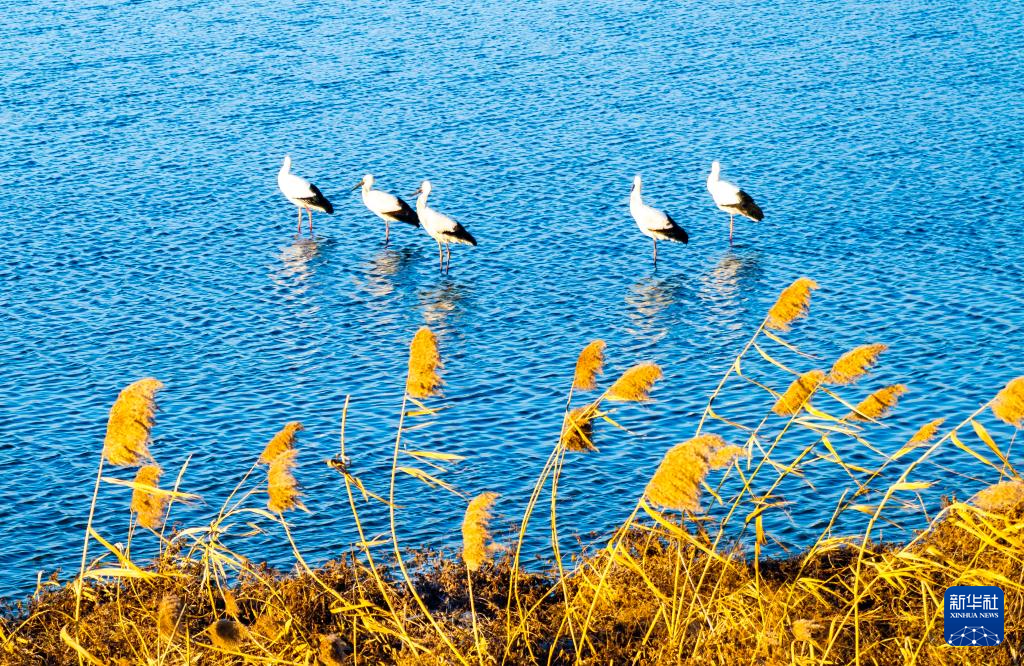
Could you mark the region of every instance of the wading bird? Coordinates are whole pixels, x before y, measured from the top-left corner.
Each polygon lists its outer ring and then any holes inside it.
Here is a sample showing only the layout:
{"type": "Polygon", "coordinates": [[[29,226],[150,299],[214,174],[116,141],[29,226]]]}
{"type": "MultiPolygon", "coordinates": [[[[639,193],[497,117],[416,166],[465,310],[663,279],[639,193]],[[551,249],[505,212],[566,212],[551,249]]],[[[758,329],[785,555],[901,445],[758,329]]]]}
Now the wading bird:
{"type": "Polygon", "coordinates": [[[427,200],[432,190],[432,186],[429,180],[424,180],[419,188],[413,195],[418,195],[416,202],[416,211],[420,222],[427,233],[438,243],[440,270],[446,274],[450,266],[450,243],[458,243],[476,246],[477,242],[474,238],[462,225],[427,205],[427,200]],[[442,257],[442,243],[447,254],[447,268],[442,257]]]}
{"type": "Polygon", "coordinates": [[[730,246],[732,245],[734,216],[738,214],[758,222],[762,220],[764,216],[763,212],[749,195],[730,182],[720,179],[720,165],[719,161],[712,161],[711,171],[707,179],[707,187],[718,208],[730,214],[729,237],[730,246]]]}
{"type": "Polygon", "coordinates": [[[290,173],[291,163],[290,157],[286,155],[278,175],[278,184],[281,191],[288,200],[298,207],[298,222],[297,235],[301,235],[302,212],[305,208],[309,218],[309,228],[310,236],[313,237],[312,209],[333,215],[333,206],[315,185],[300,177],[290,173]]]}
{"type": "Polygon", "coordinates": [[[391,221],[400,221],[418,227],[420,223],[417,213],[403,200],[391,194],[378,190],[371,189],[375,182],[374,175],[366,174],[351,190],[362,188],[361,194],[364,205],[372,212],[385,221],[385,248],[389,243],[389,227],[391,221]]]}
{"type": "Polygon", "coordinates": [[[657,266],[657,241],[662,240],[684,243],[688,243],[688,234],[671,217],[664,212],[644,204],[642,198],[642,182],[640,174],[634,177],[630,197],[630,211],[641,232],[653,240],[654,248],[654,265],[657,266]]]}

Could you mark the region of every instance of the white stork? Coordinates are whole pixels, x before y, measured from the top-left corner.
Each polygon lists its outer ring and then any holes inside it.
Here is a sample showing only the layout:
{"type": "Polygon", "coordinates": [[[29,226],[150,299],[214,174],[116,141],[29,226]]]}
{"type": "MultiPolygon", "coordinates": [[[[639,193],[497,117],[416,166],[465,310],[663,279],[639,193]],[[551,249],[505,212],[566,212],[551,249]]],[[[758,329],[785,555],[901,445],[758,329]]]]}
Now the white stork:
{"type": "Polygon", "coordinates": [[[366,174],[351,190],[362,188],[361,195],[364,205],[372,212],[385,221],[386,228],[385,237],[385,248],[389,243],[389,227],[391,221],[400,221],[418,227],[420,223],[417,213],[403,200],[391,194],[378,190],[371,189],[375,182],[374,175],[366,174]]]}
{"type": "Polygon", "coordinates": [[[427,200],[432,190],[432,186],[429,180],[424,180],[418,190],[412,194],[418,195],[416,202],[416,212],[425,231],[438,243],[439,253],[439,265],[442,272],[446,274],[450,266],[450,243],[458,243],[476,246],[477,242],[474,238],[462,225],[427,205],[427,200]],[[442,243],[447,254],[447,268],[442,258],[442,243]]]}
{"type": "Polygon", "coordinates": [[[688,234],[666,213],[643,203],[642,196],[642,182],[640,174],[634,177],[630,197],[630,211],[637,225],[642,233],[652,239],[654,244],[654,265],[657,266],[657,240],[663,240],[684,243],[688,243],[688,234]]]}
{"type": "Polygon", "coordinates": [[[312,209],[333,215],[333,206],[315,185],[300,177],[290,173],[291,163],[290,157],[286,155],[278,175],[278,184],[281,191],[288,200],[298,207],[298,222],[297,235],[301,235],[302,212],[304,208],[309,216],[309,229],[311,238],[313,234],[312,209]]]}
{"type": "Polygon", "coordinates": [[[719,209],[730,214],[729,239],[730,245],[732,245],[734,216],[738,214],[758,222],[764,219],[764,213],[749,195],[730,182],[720,179],[720,165],[718,161],[712,161],[711,171],[707,179],[707,188],[719,209]]]}

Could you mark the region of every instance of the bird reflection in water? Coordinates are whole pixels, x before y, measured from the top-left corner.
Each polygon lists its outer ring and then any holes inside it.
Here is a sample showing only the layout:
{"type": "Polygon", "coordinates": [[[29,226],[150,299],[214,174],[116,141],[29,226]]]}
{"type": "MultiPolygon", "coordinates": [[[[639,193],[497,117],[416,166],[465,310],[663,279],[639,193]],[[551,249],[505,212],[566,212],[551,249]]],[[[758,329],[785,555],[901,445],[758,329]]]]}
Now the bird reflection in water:
{"type": "Polygon", "coordinates": [[[419,300],[425,323],[429,326],[444,325],[451,316],[461,314],[460,302],[466,297],[467,293],[464,287],[451,280],[444,280],[443,282],[419,292],[419,300]]]}
{"type": "Polygon", "coordinates": [[[282,264],[272,271],[271,278],[276,285],[288,290],[297,296],[303,294],[308,287],[308,281],[313,272],[310,262],[319,254],[321,242],[311,239],[296,239],[294,243],[283,248],[279,258],[282,264]]]}
{"type": "Polygon", "coordinates": [[[366,269],[353,278],[356,289],[365,293],[374,298],[385,298],[393,294],[396,288],[396,278],[408,264],[412,256],[412,251],[406,248],[396,250],[385,247],[367,262],[366,269]]]}
{"type": "Polygon", "coordinates": [[[684,297],[686,289],[686,278],[680,274],[664,278],[652,276],[644,277],[632,285],[625,299],[628,315],[632,323],[631,334],[643,337],[651,343],[659,341],[668,334],[670,322],[662,321],[660,315],[669,307],[684,297]]]}
{"type": "Polygon", "coordinates": [[[742,322],[746,312],[745,302],[741,294],[753,292],[754,288],[752,283],[757,281],[760,271],[758,254],[754,252],[741,253],[729,250],[711,270],[700,277],[700,299],[708,304],[710,316],[715,320],[723,324],[731,321],[742,322]]]}

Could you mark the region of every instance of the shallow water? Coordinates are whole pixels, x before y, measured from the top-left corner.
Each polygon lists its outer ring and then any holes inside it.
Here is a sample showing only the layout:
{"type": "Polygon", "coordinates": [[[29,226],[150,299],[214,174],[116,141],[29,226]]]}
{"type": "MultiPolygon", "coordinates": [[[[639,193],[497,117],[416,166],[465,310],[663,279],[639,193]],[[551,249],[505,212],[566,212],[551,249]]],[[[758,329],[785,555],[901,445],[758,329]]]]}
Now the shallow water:
{"type": "MultiPolygon", "coordinates": [[[[2,1],[0,167],[3,174],[0,357],[0,594],[27,594],[39,569],[75,569],[108,408],[121,386],[149,374],[166,382],[152,450],[171,477],[190,455],[182,489],[202,494],[206,503],[172,514],[172,521],[194,526],[213,510],[284,421],[302,420],[300,476],[312,514],[295,514],[295,535],[311,562],[338,555],[352,539],[340,477],[321,462],[336,453],[343,397],[352,395],[347,441],[355,472],[379,491],[385,482],[410,336],[423,323],[437,330],[445,363],[445,410],[409,444],[470,457],[446,477],[465,492],[500,491],[497,528],[512,524],[556,436],[576,353],[593,337],[607,339],[610,376],[641,359],[662,363],[666,376],[649,405],[621,407],[614,417],[637,435],[598,428],[600,453],[572,458],[564,476],[561,526],[568,536],[606,530],[623,520],[666,447],[691,435],[705,399],[781,288],[801,274],[820,281],[811,319],[788,337],[824,360],[798,362],[820,366],[855,344],[882,340],[893,347],[865,390],[896,380],[912,389],[872,441],[892,451],[925,419],[966,414],[1024,369],[1021,249],[1024,35],[1020,14],[999,3],[737,3],[680,7],[493,3],[387,4],[92,2],[48,7],[2,1]],[[367,171],[387,190],[408,195],[425,176],[434,182],[433,204],[467,225],[481,245],[455,249],[449,277],[437,274],[435,245],[421,232],[398,224],[386,250],[381,226],[348,190],[367,171]],[[294,209],[276,191],[275,173],[284,153],[335,202],[335,216],[318,215],[316,241],[294,241],[294,209]],[[648,202],[666,209],[691,233],[690,245],[660,247],[658,271],[627,210],[630,178],[642,172],[648,202]],[[713,158],[764,207],[765,223],[738,222],[736,247],[726,243],[727,219],[711,205],[703,180],[713,158]]],[[[450,547],[457,542],[463,500],[410,483],[402,496],[402,536],[410,546],[450,547]]],[[[791,548],[805,540],[846,479],[837,471],[794,496],[793,518],[777,511],[765,527],[791,548]]],[[[965,457],[950,454],[934,494],[970,494],[983,472],[965,457]]],[[[96,528],[112,539],[124,539],[127,493],[109,485],[102,490],[96,528]]],[[[254,557],[288,563],[287,545],[278,533],[237,546],[254,557]]],[[[729,399],[730,414],[750,420],[768,403],[752,388],[729,399]]]]}

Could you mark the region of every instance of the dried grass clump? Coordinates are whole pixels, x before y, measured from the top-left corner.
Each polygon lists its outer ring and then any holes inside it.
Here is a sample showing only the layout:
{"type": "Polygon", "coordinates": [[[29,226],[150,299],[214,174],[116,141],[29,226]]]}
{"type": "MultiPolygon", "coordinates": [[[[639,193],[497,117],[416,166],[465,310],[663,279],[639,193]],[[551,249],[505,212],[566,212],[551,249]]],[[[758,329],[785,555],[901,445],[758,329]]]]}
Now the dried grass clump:
{"type": "Polygon", "coordinates": [[[780,396],[772,408],[773,413],[784,416],[792,416],[798,414],[811,395],[815,392],[825,379],[825,373],[820,370],[811,370],[801,375],[791,383],[784,394],[780,396]]]}
{"type": "Polygon", "coordinates": [[[152,378],[145,378],[132,383],[121,391],[110,410],[103,450],[103,457],[111,464],[121,466],[134,466],[152,459],[148,449],[151,430],[154,424],[156,407],[154,394],[164,386],[159,380],[152,378]]]}
{"type": "Polygon", "coordinates": [[[286,424],[267,444],[258,459],[258,463],[263,464],[269,464],[281,453],[287,450],[295,449],[296,433],[304,429],[300,422],[294,421],[286,424]]]}
{"type": "Polygon", "coordinates": [[[426,327],[422,327],[416,333],[410,346],[406,391],[412,398],[424,398],[438,394],[443,383],[437,372],[439,368],[443,367],[437,346],[436,336],[426,327]]]}
{"type": "Polygon", "coordinates": [[[625,371],[615,383],[611,386],[606,395],[609,400],[634,402],[635,401],[645,401],[649,399],[649,394],[655,382],[664,376],[659,366],[653,363],[641,363],[625,371]]]}
{"type": "Polygon", "coordinates": [[[297,453],[294,449],[281,452],[271,463],[268,472],[268,492],[269,496],[267,506],[270,511],[278,513],[297,508],[304,508],[300,500],[301,494],[296,480],[292,473],[297,453]]]}
{"type": "Polygon", "coordinates": [[[793,637],[796,641],[813,642],[813,632],[821,626],[821,625],[811,620],[805,619],[796,619],[792,625],[792,633],[793,637]]]}
{"type": "Polygon", "coordinates": [[[973,501],[976,506],[986,511],[1005,514],[1013,513],[1024,505],[1024,481],[1014,479],[989,486],[976,494],[973,501]]]}
{"type": "Polygon", "coordinates": [[[841,356],[833,366],[827,380],[831,384],[845,385],[853,383],[868,372],[877,362],[879,357],[888,347],[883,344],[871,344],[857,347],[841,356]]]}
{"type": "Polygon", "coordinates": [[[583,349],[578,358],[575,369],[573,385],[573,389],[580,390],[591,390],[596,388],[596,377],[603,372],[605,342],[599,339],[591,342],[583,349]]]}
{"type": "Polygon", "coordinates": [[[908,446],[919,445],[930,442],[935,436],[944,422],[946,418],[938,418],[922,425],[911,438],[907,442],[908,446]]]}
{"type": "Polygon", "coordinates": [[[729,466],[737,459],[741,457],[746,453],[746,449],[742,447],[734,445],[729,445],[715,450],[708,458],[708,465],[710,469],[714,470],[723,468],[729,466]]]}
{"type": "Polygon", "coordinates": [[[347,643],[340,639],[337,634],[330,634],[328,635],[321,635],[320,640],[318,657],[324,666],[343,666],[349,663],[348,657],[351,652],[351,648],[347,643]]]}
{"type": "Polygon", "coordinates": [[[491,517],[490,508],[499,495],[493,492],[485,492],[472,499],[467,507],[462,525],[463,545],[463,558],[469,571],[477,571],[482,566],[489,561],[494,547],[488,544],[491,538],[488,529],[488,524],[491,517]]]}
{"type": "Polygon", "coordinates": [[[863,421],[875,420],[884,416],[890,409],[896,405],[900,397],[907,392],[907,387],[901,384],[897,384],[882,388],[871,394],[855,407],[855,411],[846,416],[850,420],[863,421]]]}
{"type": "Polygon", "coordinates": [[[155,491],[159,489],[158,483],[163,470],[156,464],[149,464],[139,468],[134,480],[136,485],[133,489],[130,510],[135,513],[139,524],[151,530],[158,530],[162,525],[168,497],[162,493],[147,491],[146,487],[155,491]]]}
{"type": "Polygon", "coordinates": [[[1008,424],[1021,428],[1024,424],[1024,376],[1012,380],[1000,391],[992,402],[991,408],[996,417],[1008,424]]]}
{"type": "Polygon", "coordinates": [[[161,599],[158,605],[157,614],[157,623],[159,634],[165,638],[171,638],[178,632],[181,627],[183,619],[183,608],[179,598],[173,594],[165,594],[161,599]]]}
{"type": "Polygon", "coordinates": [[[818,288],[817,282],[805,277],[800,277],[782,291],[776,302],[769,311],[765,324],[766,328],[782,331],[788,331],[793,321],[807,314],[810,304],[811,291],[818,288]]]}
{"type": "Polygon", "coordinates": [[[668,509],[684,510],[696,513],[701,510],[699,501],[702,483],[709,470],[727,465],[743,450],[739,447],[729,447],[719,435],[701,435],[673,447],[668,451],[645,489],[645,494],[652,502],[668,509]],[[719,455],[720,451],[730,450],[728,455],[719,455]]]}
{"type": "Polygon", "coordinates": [[[593,443],[593,420],[599,412],[594,403],[583,407],[573,408],[566,417],[560,439],[560,445],[569,451],[584,452],[594,451],[596,448],[593,443]]]}
{"type": "Polygon", "coordinates": [[[210,625],[207,630],[210,636],[212,643],[218,648],[229,651],[237,651],[241,646],[244,636],[244,627],[239,623],[234,620],[225,618],[218,620],[210,625]]]}

